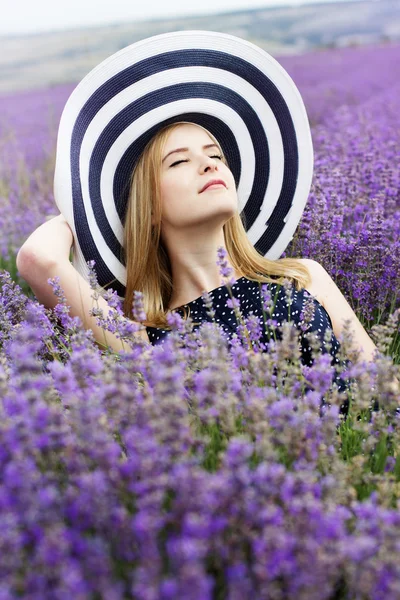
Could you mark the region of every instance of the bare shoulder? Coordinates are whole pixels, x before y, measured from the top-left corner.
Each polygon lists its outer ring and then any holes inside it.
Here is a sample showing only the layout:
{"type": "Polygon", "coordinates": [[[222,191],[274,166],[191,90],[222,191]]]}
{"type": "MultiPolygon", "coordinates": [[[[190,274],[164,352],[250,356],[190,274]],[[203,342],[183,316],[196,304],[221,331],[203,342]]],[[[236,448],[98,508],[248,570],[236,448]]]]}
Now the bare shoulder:
{"type": "Polygon", "coordinates": [[[339,338],[343,331],[345,321],[350,321],[350,329],[353,335],[353,346],[361,350],[361,358],[368,360],[373,360],[376,349],[375,344],[369,336],[347,300],[330,275],[320,263],[311,259],[299,259],[308,267],[312,280],[312,284],[311,289],[307,288],[317,299],[323,306],[331,318],[333,331],[336,337],[339,338]]]}
{"type": "Polygon", "coordinates": [[[324,278],[329,275],[325,270],[321,264],[316,261],[312,259],[306,258],[299,258],[298,261],[304,264],[307,268],[309,272],[311,277],[311,282],[304,288],[312,295],[326,308],[324,301],[324,292],[326,288],[326,281],[324,284],[324,278]]]}

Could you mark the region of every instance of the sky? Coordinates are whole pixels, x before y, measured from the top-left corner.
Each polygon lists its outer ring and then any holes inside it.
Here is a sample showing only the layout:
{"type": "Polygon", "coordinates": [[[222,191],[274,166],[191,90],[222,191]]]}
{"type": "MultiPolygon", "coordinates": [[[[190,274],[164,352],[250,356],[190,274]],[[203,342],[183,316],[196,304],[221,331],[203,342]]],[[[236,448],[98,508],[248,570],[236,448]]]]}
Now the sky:
{"type": "MultiPolygon", "coordinates": [[[[27,33],[38,33],[47,31],[86,27],[117,23],[125,21],[142,20],[164,17],[181,17],[194,15],[211,14],[236,10],[277,6],[299,5],[303,4],[316,3],[318,0],[217,0],[203,0],[199,2],[188,2],[188,0],[147,0],[143,2],[136,0],[0,0],[1,17],[0,22],[0,35],[27,33]]],[[[339,2],[344,0],[319,0],[321,2],[339,2]]]]}

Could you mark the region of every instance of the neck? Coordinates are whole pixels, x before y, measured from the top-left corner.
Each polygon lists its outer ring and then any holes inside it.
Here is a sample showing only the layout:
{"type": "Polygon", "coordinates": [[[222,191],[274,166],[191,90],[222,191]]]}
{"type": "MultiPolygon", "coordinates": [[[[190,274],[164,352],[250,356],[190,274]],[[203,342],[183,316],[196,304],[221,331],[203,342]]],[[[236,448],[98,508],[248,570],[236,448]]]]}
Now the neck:
{"type": "MultiPolygon", "coordinates": [[[[174,233],[173,239],[164,240],[171,264],[172,274],[173,290],[168,309],[173,309],[200,297],[204,291],[210,291],[220,286],[224,283],[217,264],[217,249],[221,246],[226,249],[223,231],[221,227],[218,231],[212,232],[208,231],[207,235],[185,236],[174,233]]],[[[243,274],[233,269],[234,278],[238,279],[243,274]]],[[[232,266],[228,258],[228,265],[232,266]]]]}

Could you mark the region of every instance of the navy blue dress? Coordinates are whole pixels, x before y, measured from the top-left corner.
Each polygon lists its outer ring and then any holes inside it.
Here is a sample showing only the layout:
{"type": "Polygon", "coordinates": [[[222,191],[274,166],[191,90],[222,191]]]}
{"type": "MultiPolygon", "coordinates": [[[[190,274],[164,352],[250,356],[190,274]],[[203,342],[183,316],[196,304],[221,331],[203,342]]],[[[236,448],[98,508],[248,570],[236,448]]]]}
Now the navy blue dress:
{"type": "MultiPolygon", "coordinates": [[[[331,348],[330,353],[332,357],[331,364],[334,367],[340,363],[337,354],[340,344],[333,332],[332,322],[329,315],[320,302],[305,289],[297,291],[293,285],[291,291],[290,320],[298,326],[301,344],[301,359],[303,364],[311,366],[313,362],[310,345],[304,335],[312,331],[316,333],[320,340],[322,353],[328,353],[324,339],[325,332],[328,326],[332,331],[330,340],[331,348]],[[305,332],[300,329],[301,322],[300,317],[306,298],[311,298],[314,304],[314,313],[313,318],[305,332]]],[[[252,313],[263,322],[261,283],[241,277],[231,286],[233,297],[240,301],[240,311],[245,318],[252,313]]],[[[222,328],[224,334],[230,339],[236,331],[237,323],[234,309],[227,306],[226,302],[230,297],[227,286],[223,285],[209,292],[215,313],[215,320],[222,328]]],[[[278,326],[289,319],[289,310],[284,287],[277,283],[267,283],[274,303],[272,315],[266,314],[266,317],[274,319],[278,322],[278,326]]],[[[194,325],[192,329],[197,329],[205,321],[211,321],[201,295],[200,297],[176,309],[180,315],[184,315],[183,307],[190,307],[190,317],[199,325],[194,325]]],[[[170,331],[160,328],[146,327],[150,343],[156,345],[163,342],[170,331]]],[[[335,369],[333,380],[341,392],[348,389],[348,385],[339,375],[335,369]]],[[[266,345],[270,339],[262,327],[263,333],[260,341],[266,345]]],[[[341,412],[347,413],[348,403],[347,400],[341,408],[341,412]]],[[[276,329],[276,338],[281,339],[280,330],[276,329]]],[[[346,366],[349,361],[345,361],[346,366]]]]}

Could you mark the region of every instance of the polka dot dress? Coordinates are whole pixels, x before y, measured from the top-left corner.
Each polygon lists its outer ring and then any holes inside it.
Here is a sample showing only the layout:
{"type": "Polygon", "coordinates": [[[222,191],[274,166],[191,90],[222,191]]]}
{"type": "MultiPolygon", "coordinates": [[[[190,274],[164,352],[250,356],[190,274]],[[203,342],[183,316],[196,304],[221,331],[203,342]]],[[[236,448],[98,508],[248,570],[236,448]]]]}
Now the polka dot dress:
{"type": "MultiPolygon", "coordinates": [[[[298,291],[292,285],[291,294],[290,315],[284,287],[274,283],[267,283],[274,303],[274,307],[270,317],[276,321],[279,327],[285,321],[291,320],[299,328],[302,364],[311,366],[313,361],[309,343],[305,336],[306,333],[315,332],[321,343],[321,353],[328,353],[324,339],[325,332],[328,327],[333,331],[329,341],[331,345],[330,353],[332,357],[331,366],[339,365],[339,360],[336,355],[341,345],[334,334],[330,317],[326,310],[318,300],[305,289],[298,291]],[[311,298],[314,305],[314,312],[313,317],[305,332],[300,329],[302,322],[300,315],[304,309],[305,300],[311,298]]],[[[238,299],[240,303],[240,311],[244,317],[254,314],[263,322],[261,283],[241,277],[231,287],[234,298],[238,299]]],[[[223,285],[209,292],[215,313],[215,320],[222,328],[225,335],[230,339],[235,332],[238,324],[233,308],[229,308],[225,302],[230,298],[227,286],[223,285]]],[[[181,315],[184,315],[183,307],[190,308],[190,315],[194,322],[200,323],[193,328],[198,329],[203,322],[212,320],[207,313],[202,296],[175,310],[181,315]]],[[[154,345],[162,343],[170,331],[159,328],[146,327],[150,342],[154,345]]],[[[346,390],[346,385],[335,370],[334,380],[340,391],[346,390]]],[[[264,331],[260,341],[267,345],[269,339],[264,331]]],[[[281,339],[280,331],[276,330],[276,339],[281,339]]]]}

